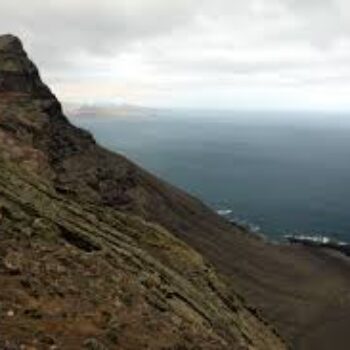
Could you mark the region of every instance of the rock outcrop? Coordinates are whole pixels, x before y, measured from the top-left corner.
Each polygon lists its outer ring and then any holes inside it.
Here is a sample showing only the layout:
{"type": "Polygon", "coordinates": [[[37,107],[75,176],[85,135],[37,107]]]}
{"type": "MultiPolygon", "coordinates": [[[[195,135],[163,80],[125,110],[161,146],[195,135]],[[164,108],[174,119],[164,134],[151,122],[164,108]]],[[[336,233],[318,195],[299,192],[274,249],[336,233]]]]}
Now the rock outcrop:
{"type": "Polygon", "coordinates": [[[10,35],[5,35],[1,37],[0,48],[0,65],[1,69],[0,92],[27,93],[39,98],[44,98],[51,97],[50,91],[46,85],[42,83],[37,69],[33,63],[28,58],[23,49],[22,43],[17,37],[10,35]]]}

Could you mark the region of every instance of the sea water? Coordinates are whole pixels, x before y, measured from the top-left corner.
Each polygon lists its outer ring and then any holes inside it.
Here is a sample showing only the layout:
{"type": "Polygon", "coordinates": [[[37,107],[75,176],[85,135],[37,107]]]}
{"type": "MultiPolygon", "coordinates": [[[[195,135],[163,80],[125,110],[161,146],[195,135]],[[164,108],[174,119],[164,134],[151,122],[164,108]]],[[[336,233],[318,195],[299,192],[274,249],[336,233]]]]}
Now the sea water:
{"type": "Polygon", "coordinates": [[[341,240],[350,241],[350,116],[345,113],[295,112],[232,112],[169,110],[157,110],[146,117],[116,118],[97,116],[73,118],[74,123],[91,131],[99,142],[108,148],[125,155],[158,176],[198,197],[230,220],[236,221],[277,240],[288,234],[304,234],[328,236],[341,240]]]}

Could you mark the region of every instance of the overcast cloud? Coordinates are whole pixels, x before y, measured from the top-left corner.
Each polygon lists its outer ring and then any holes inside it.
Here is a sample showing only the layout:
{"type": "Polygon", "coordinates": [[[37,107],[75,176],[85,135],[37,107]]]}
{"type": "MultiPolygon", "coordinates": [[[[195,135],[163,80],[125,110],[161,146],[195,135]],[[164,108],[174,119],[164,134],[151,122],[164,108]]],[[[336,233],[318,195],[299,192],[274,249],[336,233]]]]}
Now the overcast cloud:
{"type": "Polygon", "coordinates": [[[174,1],[162,0],[29,0],[0,0],[0,32],[17,34],[22,38],[30,55],[39,66],[45,79],[63,101],[81,103],[121,101],[143,105],[173,107],[275,109],[285,108],[312,109],[350,109],[350,4],[348,0],[178,0],[174,1]]]}

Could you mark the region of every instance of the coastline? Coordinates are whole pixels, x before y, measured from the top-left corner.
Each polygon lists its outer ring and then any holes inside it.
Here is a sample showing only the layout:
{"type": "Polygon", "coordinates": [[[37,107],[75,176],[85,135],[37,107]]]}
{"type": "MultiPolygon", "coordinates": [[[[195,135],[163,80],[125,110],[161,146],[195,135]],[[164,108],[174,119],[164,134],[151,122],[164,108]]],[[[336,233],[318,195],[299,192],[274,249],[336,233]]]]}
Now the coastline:
{"type": "Polygon", "coordinates": [[[261,232],[259,226],[231,217],[232,211],[231,209],[221,209],[216,211],[219,215],[228,220],[231,225],[245,232],[255,238],[266,242],[271,244],[278,245],[297,245],[312,248],[323,249],[327,249],[339,252],[345,256],[350,257],[350,243],[342,241],[326,236],[314,234],[291,234],[283,235],[280,241],[273,240],[265,234],[261,232]]]}

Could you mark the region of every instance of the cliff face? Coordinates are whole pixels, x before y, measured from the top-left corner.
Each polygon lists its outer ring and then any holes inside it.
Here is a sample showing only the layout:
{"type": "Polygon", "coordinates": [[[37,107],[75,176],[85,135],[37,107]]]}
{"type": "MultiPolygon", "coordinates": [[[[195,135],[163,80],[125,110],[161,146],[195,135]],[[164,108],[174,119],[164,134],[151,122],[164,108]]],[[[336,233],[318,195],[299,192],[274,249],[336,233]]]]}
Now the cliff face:
{"type": "Polygon", "coordinates": [[[98,146],[90,134],[71,125],[63,114],[59,102],[41,80],[36,68],[26,55],[19,40],[11,35],[0,36],[0,284],[0,348],[5,349],[207,349],[284,349],[285,345],[278,335],[264,322],[255,309],[247,305],[232,286],[227,283],[205,259],[177,237],[194,237],[206,229],[213,235],[230,230],[228,225],[198,201],[150,175],[127,160],[98,146]]]}
{"type": "Polygon", "coordinates": [[[21,42],[16,38],[10,35],[1,36],[0,49],[0,63],[1,69],[0,92],[9,92],[28,93],[38,98],[50,98],[51,93],[47,87],[42,83],[37,69],[33,63],[29,60],[23,49],[21,42]]]}

